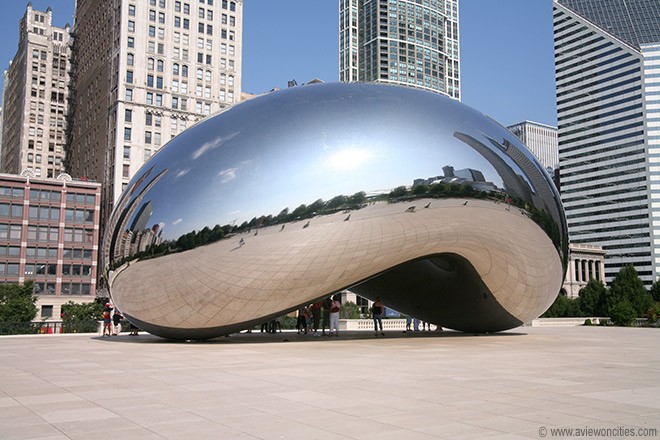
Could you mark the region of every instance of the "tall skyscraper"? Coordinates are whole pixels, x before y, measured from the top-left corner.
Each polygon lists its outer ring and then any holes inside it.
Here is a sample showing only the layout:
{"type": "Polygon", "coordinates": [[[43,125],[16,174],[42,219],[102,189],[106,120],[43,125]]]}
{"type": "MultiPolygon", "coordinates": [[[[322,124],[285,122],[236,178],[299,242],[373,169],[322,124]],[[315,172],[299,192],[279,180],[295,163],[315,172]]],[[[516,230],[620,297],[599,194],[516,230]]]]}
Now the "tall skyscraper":
{"type": "Polygon", "coordinates": [[[339,60],[340,82],[378,82],[415,87],[445,94],[456,99],[460,99],[458,0],[339,0],[339,60]]]}
{"type": "Polygon", "coordinates": [[[653,0],[554,0],[554,32],[559,154],[562,198],[572,243],[601,245],[606,252],[605,277],[609,283],[624,264],[633,264],[647,287],[657,279],[660,271],[660,141],[660,2],[653,0]]]}
{"type": "Polygon", "coordinates": [[[75,90],[69,153],[67,157],[67,169],[71,175],[90,177],[103,183],[102,220],[108,218],[113,205],[134,173],[172,137],[197,121],[239,100],[241,96],[242,0],[77,0],[75,17],[72,72],[75,90]]]}
{"type": "Polygon", "coordinates": [[[557,138],[557,128],[551,126],[530,121],[524,121],[507,127],[516,136],[525,144],[549,173],[559,166],[557,138]]]}
{"type": "Polygon", "coordinates": [[[52,25],[52,11],[49,7],[45,12],[37,11],[28,3],[26,12],[20,22],[18,50],[5,75],[3,101],[4,112],[3,129],[3,145],[0,171],[17,174],[29,169],[35,177],[55,177],[64,171],[66,119],[68,110],[70,49],[69,45],[69,27],[59,28],[52,25]]]}

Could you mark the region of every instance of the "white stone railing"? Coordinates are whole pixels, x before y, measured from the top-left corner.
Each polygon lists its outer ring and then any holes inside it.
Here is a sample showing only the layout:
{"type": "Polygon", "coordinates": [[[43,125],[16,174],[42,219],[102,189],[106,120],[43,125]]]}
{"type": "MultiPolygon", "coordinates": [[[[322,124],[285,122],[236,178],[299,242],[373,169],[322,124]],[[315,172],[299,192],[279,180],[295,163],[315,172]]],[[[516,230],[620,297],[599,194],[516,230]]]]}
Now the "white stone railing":
{"type": "MultiPolygon", "coordinates": [[[[340,330],[357,331],[374,331],[374,323],[372,319],[340,319],[339,326],[340,330]]],[[[404,331],[406,328],[406,319],[382,319],[383,326],[383,330],[395,330],[404,331]]],[[[432,330],[437,329],[434,324],[432,330]]],[[[421,323],[420,328],[421,330],[421,323]]]]}
{"type": "Polygon", "coordinates": [[[607,324],[611,319],[607,317],[570,317],[568,318],[539,318],[531,321],[531,327],[554,327],[579,326],[584,325],[585,321],[589,319],[593,325],[607,324]]]}

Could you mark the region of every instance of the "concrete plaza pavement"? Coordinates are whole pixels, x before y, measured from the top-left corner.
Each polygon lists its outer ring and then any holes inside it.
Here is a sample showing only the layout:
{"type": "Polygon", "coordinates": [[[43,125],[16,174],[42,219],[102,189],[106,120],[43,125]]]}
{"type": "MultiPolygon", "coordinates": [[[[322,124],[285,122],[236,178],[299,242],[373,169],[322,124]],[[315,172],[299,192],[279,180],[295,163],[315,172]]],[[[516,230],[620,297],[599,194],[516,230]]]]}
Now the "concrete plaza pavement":
{"type": "MultiPolygon", "coordinates": [[[[635,438],[660,438],[660,330],[644,328],[587,327],[538,328],[522,327],[505,333],[475,336],[451,332],[386,333],[386,337],[374,337],[372,332],[347,332],[337,337],[316,337],[291,333],[234,335],[203,342],[173,342],[147,335],[103,338],[91,334],[0,337],[0,439],[367,439],[510,439],[569,438],[554,428],[634,430],[635,438]]],[[[586,435],[579,438],[629,438],[625,436],[586,435]]]]}

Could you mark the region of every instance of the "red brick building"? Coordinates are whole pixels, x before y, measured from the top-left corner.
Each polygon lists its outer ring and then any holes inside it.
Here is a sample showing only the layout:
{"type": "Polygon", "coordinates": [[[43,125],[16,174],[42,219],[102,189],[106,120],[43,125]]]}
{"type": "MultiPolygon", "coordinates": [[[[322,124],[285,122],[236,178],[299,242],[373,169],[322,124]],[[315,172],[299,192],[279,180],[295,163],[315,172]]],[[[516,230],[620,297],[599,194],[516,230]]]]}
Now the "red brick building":
{"type": "Polygon", "coordinates": [[[96,291],[101,187],[99,183],[72,180],[67,174],[61,174],[56,180],[6,174],[0,174],[0,283],[23,283],[27,280],[34,280],[38,311],[36,320],[60,320],[60,305],[71,300],[75,302],[89,302],[95,298],[96,291]]]}

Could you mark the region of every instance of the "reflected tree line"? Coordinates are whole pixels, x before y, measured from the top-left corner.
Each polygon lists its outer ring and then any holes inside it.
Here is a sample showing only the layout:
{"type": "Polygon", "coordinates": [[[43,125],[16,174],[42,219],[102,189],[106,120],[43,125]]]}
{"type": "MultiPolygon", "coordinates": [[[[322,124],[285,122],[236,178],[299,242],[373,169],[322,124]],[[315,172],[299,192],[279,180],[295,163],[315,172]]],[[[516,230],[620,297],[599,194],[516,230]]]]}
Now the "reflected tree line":
{"type": "Polygon", "coordinates": [[[284,208],[276,215],[263,215],[244,222],[239,225],[231,224],[209,226],[183,234],[175,240],[166,241],[148,246],[146,250],[134,254],[114,261],[111,265],[112,270],[134,259],[148,259],[191,249],[213,243],[240,234],[250,232],[254,229],[285,224],[309,219],[317,216],[333,214],[339,212],[348,212],[366,207],[368,203],[381,202],[393,203],[410,201],[423,198],[448,198],[489,199],[497,203],[503,203],[520,208],[549,235],[555,245],[559,245],[560,235],[556,224],[547,212],[540,210],[521,199],[509,195],[500,191],[483,191],[476,189],[469,184],[445,183],[440,182],[431,184],[418,184],[411,187],[399,186],[388,192],[370,197],[363,190],[350,196],[342,195],[336,196],[327,201],[319,199],[309,204],[302,204],[294,209],[284,208]]]}

